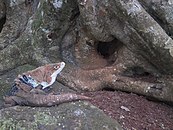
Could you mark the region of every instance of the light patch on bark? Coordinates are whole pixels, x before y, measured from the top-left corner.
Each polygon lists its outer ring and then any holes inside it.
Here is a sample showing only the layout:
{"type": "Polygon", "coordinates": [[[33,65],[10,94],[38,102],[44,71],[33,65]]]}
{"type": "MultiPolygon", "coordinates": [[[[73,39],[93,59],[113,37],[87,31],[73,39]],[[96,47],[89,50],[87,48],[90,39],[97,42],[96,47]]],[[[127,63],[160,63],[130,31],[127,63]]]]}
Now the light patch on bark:
{"type": "Polygon", "coordinates": [[[10,0],[10,7],[12,7],[20,4],[25,2],[25,0],[10,0]]]}
{"type": "Polygon", "coordinates": [[[43,17],[44,16],[44,12],[42,10],[41,12],[41,16],[43,17]]]}
{"type": "Polygon", "coordinates": [[[163,48],[168,49],[169,49],[169,52],[172,57],[173,57],[173,43],[171,38],[169,37],[167,41],[165,43],[165,47],[163,48]]]}
{"type": "Polygon", "coordinates": [[[44,28],[40,29],[47,34],[50,33],[50,30],[44,28]]]}
{"type": "Polygon", "coordinates": [[[27,25],[29,33],[32,33],[33,32],[31,28],[33,26],[31,26],[33,22],[33,19],[31,17],[28,22],[28,27],[27,25]]]}
{"type": "MultiPolygon", "coordinates": [[[[135,15],[136,13],[140,13],[142,10],[142,6],[137,2],[139,1],[133,0],[131,2],[127,3],[127,7],[128,13],[127,11],[128,15],[135,15]]],[[[126,3],[125,2],[125,4],[126,4],[126,3]]]]}
{"type": "Polygon", "coordinates": [[[84,0],[79,3],[79,4],[83,6],[86,5],[87,0],[84,0]]]}
{"type": "Polygon", "coordinates": [[[54,8],[57,8],[55,9],[60,8],[61,8],[63,3],[63,1],[61,0],[54,0],[53,3],[54,8]]]}
{"type": "Polygon", "coordinates": [[[168,0],[168,4],[171,5],[173,4],[173,1],[172,0],[168,0]]]}
{"type": "Polygon", "coordinates": [[[39,9],[41,5],[39,1],[37,8],[38,9],[39,9]]]}

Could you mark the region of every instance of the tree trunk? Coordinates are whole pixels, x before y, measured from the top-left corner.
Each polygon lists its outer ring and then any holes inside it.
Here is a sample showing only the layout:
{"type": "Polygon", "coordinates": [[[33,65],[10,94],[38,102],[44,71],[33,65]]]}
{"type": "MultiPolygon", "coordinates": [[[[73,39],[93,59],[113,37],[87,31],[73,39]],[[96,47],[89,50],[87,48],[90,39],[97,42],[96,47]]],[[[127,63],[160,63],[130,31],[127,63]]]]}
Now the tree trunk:
{"type": "Polygon", "coordinates": [[[151,97],[164,101],[173,102],[173,88],[172,84],[173,64],[173,42],[172,38],[173,34],[173,21],[172,17],[173,7],[173,2],[165,0],[117,0],[63,0],[56,1],[38,0],[22,0],[13,2],[9,0],[6,1],[0,0],[0,56],[0,74],[4,74],[5,72],[24,64],[29,64],[38,66],[46,63],[64,61],[68,64],[61,76],[58,80],[63,83],[76,90],[81,90],[94,91],[108,88],[125,91],[133,92],[151,97]]]}

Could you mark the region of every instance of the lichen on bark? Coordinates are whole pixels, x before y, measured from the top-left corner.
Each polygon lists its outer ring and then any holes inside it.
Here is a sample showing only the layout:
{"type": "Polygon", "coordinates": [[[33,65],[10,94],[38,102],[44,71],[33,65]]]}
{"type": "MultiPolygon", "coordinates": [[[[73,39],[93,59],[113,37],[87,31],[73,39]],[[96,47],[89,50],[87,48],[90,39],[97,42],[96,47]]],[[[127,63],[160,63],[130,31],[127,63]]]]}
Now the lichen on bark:
{"type": "MultiPolygon", "coordinates": [[[[173,72],[172,33],[171,29],[172,17],[171,9],[173,3],[169,1],[163,0],[158,1],[128,0],[76,0],[72,1],[68,0],[60,1],[60,3],[56,3],[52,0],[51,1],[43,0],[42,1],[36,0],[29,2],[25,2],[24,0],[11,5],[9,1],[5,2],[7,10],[4,10],[6,18],[6,21],[0,34],[0,74],[2,74],[21,65],[28,64],[37,66],[52,62],[58,62],[63,60],[69,65],[66,69],[73,70],[71,73],[81,72],[82,74],[86,70],[93,70],[92,72],[78,78],[75,74],[73,78],[69,73],[65,74],[66,79],[60,78],[67,84],[72,84],[71,88],[78,90],[85,90],[86,85],[80,87],[80,84],[85,84],[84,77],[86,76],[88,81],[92,81],[92,85],[96,86],[96,90],[104,88],[106,85],[110,86],[114,89],[138,93],[156,98],[160,100],[169,101],[173,101],[170,91],[173,88],[171,84],[172,80],[171,76],[173,72]],[[136,72],[139,77],[142,75],[149,75],[157,79],[156,86],[158,81],[160,81],[163,87],[160,91],[164,93],[159,95],[158,92],[159,87],[151,87],[153,91],[149,94],[144,91],[148,84],[148,80],[143,87],[138,85],[130,84],[129,80],[133,80],[136,72]],[[118,86],[110,79],[114,79],[114,75],[115,75],[125,82],[126,87],[118,86]],[[121,75],[129,70],[135,71],[122,78],[121,75]],[[109,75],[109,80],[105,78],[109,72],[114,69],[117,70],[109,75]],[[168,86],[165,74],[168,75],[170,84],[168,86]],[[138,72],[138,67],[143,69],[142,73],[138,72]],[[102,81],[96,80],[101,77],[96,75],[102,75],[102,81]],[[71,69],[74,65],[77,69],[71,69]],[[168,97],[162,95],[170,95],[168,97]],[[105,69],[104,73],[101,71],[105,69]],[[159,9],[162,9],[162,13],[159,9]],[[75,79],[73,81],[69,79],[75,79]]],[[[88,87],[89,92],[93,90],[88,87]]]]}

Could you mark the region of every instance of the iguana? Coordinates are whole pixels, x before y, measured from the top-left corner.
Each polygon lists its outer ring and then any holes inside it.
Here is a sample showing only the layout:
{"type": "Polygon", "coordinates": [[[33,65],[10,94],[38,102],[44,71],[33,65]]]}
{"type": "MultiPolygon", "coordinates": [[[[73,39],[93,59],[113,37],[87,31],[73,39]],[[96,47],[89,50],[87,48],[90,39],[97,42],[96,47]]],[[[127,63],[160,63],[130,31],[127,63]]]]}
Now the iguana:
{"type": "Polygon", "coordinates": [[[60,73],[65,66],[65,64],[64,62],[60,62],[60,63],[49,64],[44,66],[39,67],[31,71],[29,71],[18,76],[15,80],[15,85],[13,89],[11,90],[13,91],[11,95],[9,96],[5,96],[4,98],[5,104],[3,105],[8,106],[20,105],[35,106],[45,106],[43,107],[57,105],[61,103],[79,100],[87,100],[91,98],[84,96],[71,93],[62,94],[60,95],[51,94],[47,94],[42,90],[48,87],[54,83],[58,74],[60,73]],[[41,89],[37,86],[42,86],[42,89],[41,89]]]}
{"type": "Polygon", "coordinates": [[[47,65],[39,67],[35,69],[22,74],[23,75],[17,75],[19,76],[15,79],[15,83],[17,84],[21,84],[19,83],[22,82],[34,88],[40,85],[42,86],[42,89],[44,89],[48,87],[54,83],[58,74],[60,73],[65,66],[65,63],[64,62],[60,62],[60,63],[47,64],[47,65]]]}

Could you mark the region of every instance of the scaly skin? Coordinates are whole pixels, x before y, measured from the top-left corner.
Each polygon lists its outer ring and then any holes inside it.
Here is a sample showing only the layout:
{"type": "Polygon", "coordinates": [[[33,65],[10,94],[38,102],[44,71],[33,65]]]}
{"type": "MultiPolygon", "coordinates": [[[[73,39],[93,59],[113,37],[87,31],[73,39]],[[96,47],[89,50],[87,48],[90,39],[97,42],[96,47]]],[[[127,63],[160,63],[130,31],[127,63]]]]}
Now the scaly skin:
{"type": "Polygon", "coordinates": [[[91,98],[84,96],[71,93],[69,93],[58,95],[49,94],[47,95],[42,94],[26,93],[22,91],[15,94],[17,95],[14,96],[9,96],[4,98],[5,104],[5,106],[23,105],[29,106],[40,107],[48,107],[61,104],[66,102],[70,102],[80,100],[88,100],[91,98]]]}

